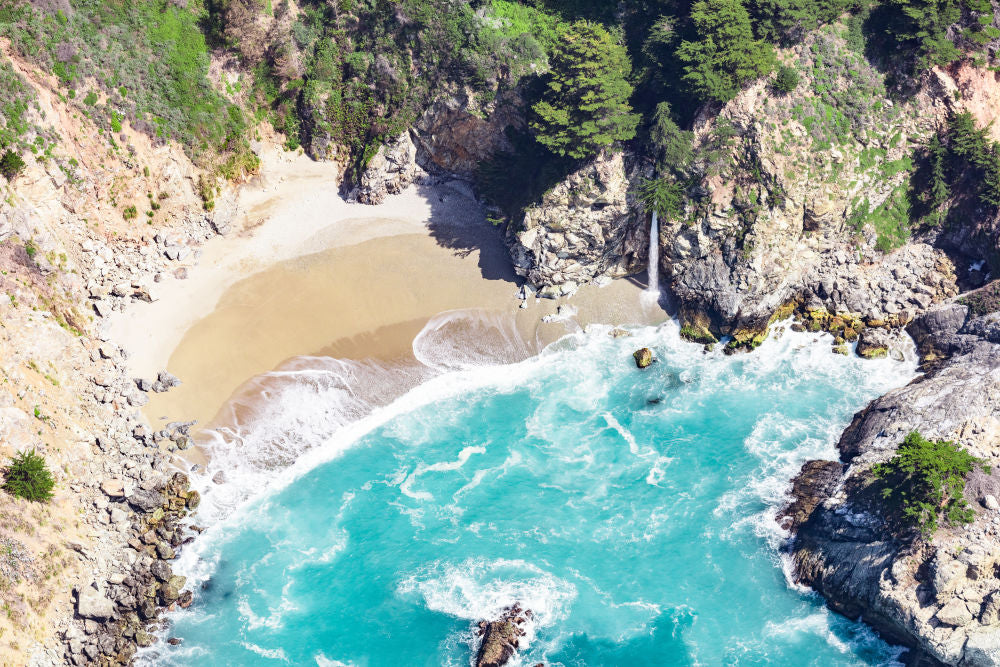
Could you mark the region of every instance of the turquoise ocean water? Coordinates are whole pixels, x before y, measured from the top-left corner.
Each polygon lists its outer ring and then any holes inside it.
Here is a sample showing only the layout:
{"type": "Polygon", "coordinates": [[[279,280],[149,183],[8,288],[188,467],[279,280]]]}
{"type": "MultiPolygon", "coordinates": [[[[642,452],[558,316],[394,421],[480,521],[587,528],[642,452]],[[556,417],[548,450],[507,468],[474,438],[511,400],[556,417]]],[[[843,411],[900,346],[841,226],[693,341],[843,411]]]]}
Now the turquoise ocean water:
{"type": "Polygon", "coordinates": [[[783,535],[773,519],[791,478],[806,458],[835,456],[834,443],[853,414],[873,398],[913,378],[913,362],[868,361],[831,354],[829,338],[786,331],[751,354],[728,357],[680,340],[673,322],[616,340],[602,330],[570,336],[530,360],[501,366],[442,369],[408,381],[417,387],[366,417],[362,401],[344,386],[378,372],[318,359],[300,361],[266,397],[267,409],[238,433],[243,457],[258,457],[243,468],[219,455],[213,464],[229,468],[229,483],[207,490],[201,521],[209,527],[184,555],[178,566],[198,588],[194,607],[174,614],[168,634],[182,639],[180,646],[157,645],[143,660],[161,665],[470,665],[476,646],[474,626],[515,601],[535,612],[516,665],[891,665],[899,653],[862,625],[830,613],[814,595],[790,586],[779,550],[783,535]],[[660,362],[645,371],[636,370],[630,352],[644,344],[654,348],[660,362]]]}

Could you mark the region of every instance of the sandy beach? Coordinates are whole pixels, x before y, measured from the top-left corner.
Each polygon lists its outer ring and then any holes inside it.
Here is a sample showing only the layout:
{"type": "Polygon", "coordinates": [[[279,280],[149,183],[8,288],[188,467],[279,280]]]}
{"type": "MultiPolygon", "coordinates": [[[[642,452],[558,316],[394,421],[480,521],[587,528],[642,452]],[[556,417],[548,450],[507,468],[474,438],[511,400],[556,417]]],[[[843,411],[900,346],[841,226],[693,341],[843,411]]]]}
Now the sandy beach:
{"type": "Polygon", "coordinates": [[[511,321],[524,343],[521,357],[591,322],[653,322],[665,319],[665,312],[642,295],[642,284],[621,279],[606,287],[586,286],[570,299],[558,302],[531,298],[526,308],[520,308],[517,279],[498,230],[489,224],[465,183],[412,187],[375,207],[345,201],[337,192],[335,166],[276,154],[265,157],[262,175],[239,194],[242,228],[237,237],[210,243],[189,271],[189,279],[166,282],[160,301],[140,305],[112,323],[111,335],[129,351],[130,368],[136,377],[151,377],[165,367],[184,383],[164,394],[153,394],[144,412],[154,426],[165,421],[197,419],[199,429],[211,425],[223,406],[245,382],[299,355],[318,355],[346,359],[415,363],[411,343],[432,317],[447,311],[470,309],[511,321]],[[545,322],[562,305],[573,316],[545,322]]]}

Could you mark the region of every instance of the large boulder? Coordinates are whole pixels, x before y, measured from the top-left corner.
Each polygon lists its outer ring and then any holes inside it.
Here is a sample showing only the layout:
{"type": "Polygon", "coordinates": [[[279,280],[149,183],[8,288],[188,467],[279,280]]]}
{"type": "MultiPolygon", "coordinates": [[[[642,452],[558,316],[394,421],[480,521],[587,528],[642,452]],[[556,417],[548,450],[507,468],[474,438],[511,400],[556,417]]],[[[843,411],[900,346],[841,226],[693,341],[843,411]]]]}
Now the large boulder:
{"type": "Polygon", "coordinates": [[[77,612],[79,616],[89,619],[102,620],[108,619],[113,617],[115,612],[115,604],[102,593],[93,585],[93,584],[90,584],[80,587],[77,593],[77,612]]]}

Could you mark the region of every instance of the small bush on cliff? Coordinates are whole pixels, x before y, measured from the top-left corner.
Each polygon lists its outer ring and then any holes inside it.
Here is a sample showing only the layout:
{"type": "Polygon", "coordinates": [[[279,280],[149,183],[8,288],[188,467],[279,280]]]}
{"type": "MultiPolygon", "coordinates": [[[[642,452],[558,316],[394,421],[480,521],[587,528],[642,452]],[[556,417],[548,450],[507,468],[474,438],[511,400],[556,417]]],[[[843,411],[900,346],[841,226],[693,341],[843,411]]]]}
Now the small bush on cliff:
{"type": "Polygon", "coordinates": [[[8,180],[12,180],[24,170],[25,166],[25,162],[18,153],[12,150],[6,150],[0,158],[0,173],[8,180]]]}
{"type": "Polygon", "coordinates": [[[948,440],[931,441],[914,431],[907,436],[893,458],[886,463],[874,465],[872,471],[882,484],[882,497],[890,503],[889,507],[893,519],[905,527],[918,529],[923,537],[928,539],[934,534],[942,520],[949,524],[969,523],[974,520],[974,510],[969,507],[964,497],[966,478],[977,466],[983,467],[983,462],[948,440]]]}
{"type": "Polygon", "coordinates": [[[530,124],[537,141],[558,155],[579,158],[589,157],[612,143],[633,138],[640,118],[630,110],[629,99],[633,90],[627,79],[632,69],[626,49],[601,25],[585,21],[577,21],[564,31],[560,41],[550,58],[551,69],[542,97],[532,108],[534,116],[530,124]]]}
{"type": "Polygon", "coordinates": [[[14,496],[37,502],[50,501],[55,483],[45,461],[44,457],[32,450],[18,452],[11,460],[3,487],[6,491],[14,496]]]}
{"type": "Polygon", "coordinates": [[[792,66],[783,65],[779,67],[774,84],[775,89],[780,92],[786,94],[793,92],[798,87],[800,79],[798,71],[792,66]]]}

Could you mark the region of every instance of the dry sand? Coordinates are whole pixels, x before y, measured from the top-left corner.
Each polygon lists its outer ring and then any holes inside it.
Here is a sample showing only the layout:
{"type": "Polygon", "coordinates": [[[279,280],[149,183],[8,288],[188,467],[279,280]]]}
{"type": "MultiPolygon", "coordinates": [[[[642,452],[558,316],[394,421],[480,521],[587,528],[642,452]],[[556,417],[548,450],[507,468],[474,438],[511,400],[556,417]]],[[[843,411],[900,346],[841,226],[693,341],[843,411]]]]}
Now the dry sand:
{"type": "Polygon", "coordinates": [[[606,287],[585,286],[569,301],[530,300],[528,309],[519,308],[517,281],[498,231],[486,222],[478,205],[463,186],[413,187],[376,207],[347,203],[336,194],[331,166],[303,160],[265,160],[268,189],[248,188],[241,197],[252,230],[236,239],[213,241],[187,280],[171,282],[160,301],[133,309],[113,324],[112,334],[128,351],[135,376],[150,377],[165,367],[184,383],[166,394],[154,394],[145,411],[154,427],[163,421],[196,419],[206,427],[246,381],[300,355],[413,362],[412,341],[432,317],[447,310],[472,309],[512,320],[531,352],[588,323],[646,323],[664,320],[665,312],[643,296],[640,283],[619,280],[606,287]],[[577,310],[570,320],[544,323],[542,317],[555,313],[560,304],[577,310]]]}

